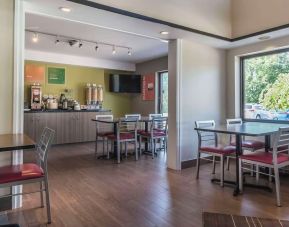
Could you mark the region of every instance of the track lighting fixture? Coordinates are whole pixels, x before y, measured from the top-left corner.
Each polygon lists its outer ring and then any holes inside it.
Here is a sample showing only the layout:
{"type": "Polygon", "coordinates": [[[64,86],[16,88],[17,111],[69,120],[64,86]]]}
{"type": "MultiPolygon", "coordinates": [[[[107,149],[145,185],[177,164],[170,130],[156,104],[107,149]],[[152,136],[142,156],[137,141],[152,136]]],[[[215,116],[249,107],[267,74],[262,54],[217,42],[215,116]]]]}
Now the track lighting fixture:
{"type": "Polygon", "coordinates": [[[116,53],[116,49],[114,45],[113,47],[112,54],[115,55],[116,53]]]}
{"type": "Polygon", "coordinates": [[[85,48],[87,44],[88,45],[94,47],[95,51],[97,52],[99,48],[103,47],[104,46],[111,47],[112,49],[112,55],[118,54],[116,49],[120,50],[122,49],[126,50],[128,55],[132,55],[132,48],[127,46],[118,45],[111,43],[96,41],[81,39],[75,37],[61,36],[61,35],[44,32],[42,32],[26,29],[25,31],[29,33],[32,33],[32,42],[37,43],[39,40],[39,34],[45,36],[53,37],[55,45],[59,44],[60,43],[65,43],[72,47],[76,47],[81,48],[85,45],[85,48]]]}
{"type": "Polygon", "coordinates": [[[39,40],[38,34],[37,33],[33,33],[32,41],[35,43],[37,43],[39,40]]]}

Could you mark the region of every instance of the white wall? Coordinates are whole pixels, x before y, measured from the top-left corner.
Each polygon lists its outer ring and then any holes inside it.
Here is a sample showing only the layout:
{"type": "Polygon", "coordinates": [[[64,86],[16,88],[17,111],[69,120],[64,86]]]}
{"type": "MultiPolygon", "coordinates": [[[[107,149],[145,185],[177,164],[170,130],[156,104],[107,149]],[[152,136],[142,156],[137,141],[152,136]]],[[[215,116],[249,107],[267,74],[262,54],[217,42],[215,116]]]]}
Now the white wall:
{"type": "Polygon", "coordinates": [[[196,133],[193,129],[195,120],[207,120],[212,119],[219,123],[223,122],[225,117],[226,107],[225,91],[226,87],[226,55],[225,51],[196,43],[193,43],[183,40],[182,47],[181,69],[182,73],[181,80],[181,87],[180,100],[181,104],[180,109],[180,133],[181,141],[180,145],[182,157],[182,161],[191,160],[196,158],[197,146],[197,137],[196,133]]]}
{"type": "MultiPolygon", "coordinates": [[[[168,56],[164,56],[166,57],[163,57],[144,62],[136,64],[136,73],[142,75],[153,73],[153,74],[157,74],[157,72],[161,71],[168,70],[168,56]]],[[[132,95],[132,112],[135,113],[139,113],[143,115],[147,115],[151,113],[154,113],[155,111],[156,100],[150,101],[143,101],[142,99],[142,95],[140,94],[134,94],[136,95],[132,95]]],[[[156,83],[156,88],[154,89],[157,89],[157,85],[156,83]]]]}
{"type": "Polygon", "coordinates": [[[226,116],[229,118],[240,117],[240,56],[255,53],[267,51],[275,49],[289,47],[289,36],[286,37],[284,37],[272,40],[264,41],[254,44],[236,48],[227,51],[227,57],[227,74],[226,72],[227,78],[226,97],[227,107],[226,116]]]}
{"type": "Polygon", "coordinates": [[[289,7],[289,0],[232,0],[232,33],[233,37],[236,37],[252,33],[263,30],[282,25],[289,23],[289,15],[288,11],[289,7]]]}
{"type": "Polygon", "coordinates": [[[89,67],[100,68],[116,70],[129,71],[135,71],[136,69],[135,64],[133,63],[116,61],[101,59],[100,59],[78,56],[48,52],[38,51],[33,50],[25,49],[25,60],[41,61],[46,62],[64,64],[83,66],[89,67]]]}
{"type": "Polygon", "coordinates": [[[140,1],[128,0],[124,1],[110,0],[95,0],[95,2],[127,10],[133,12],[170,22],[197,29],[205,31],[224,36],[231,37],[231,0],[181,0],[169,0],[171,1],[163,0],[152,0],[140,1]]]}

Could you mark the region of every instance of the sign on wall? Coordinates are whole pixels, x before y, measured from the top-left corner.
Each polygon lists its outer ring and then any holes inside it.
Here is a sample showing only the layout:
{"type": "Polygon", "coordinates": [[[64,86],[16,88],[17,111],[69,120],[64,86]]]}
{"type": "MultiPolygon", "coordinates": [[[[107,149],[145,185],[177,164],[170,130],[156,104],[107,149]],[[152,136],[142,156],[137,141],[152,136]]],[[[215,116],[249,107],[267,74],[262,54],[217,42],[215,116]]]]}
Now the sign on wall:
{"type": "Polygon", "coordinates": [[[152,74],[143,75],[142,80],[142,99],[145,101],[153,101],[155,98],[155,75],[154,73],[150,73],[152,74]]]}
{"type": "Polygon", "coordinates": [[[25,83],[36,83],[43,84],[45,81],[45,66],[40,65],[26,64],[25,67],[25,79],[24,77],[25,83]]]}
{"type": "Polygon", "coordinates": [[[50,84],[65,84],[65,68],[49,67],[48,68],[47,83],[50,84]]]}

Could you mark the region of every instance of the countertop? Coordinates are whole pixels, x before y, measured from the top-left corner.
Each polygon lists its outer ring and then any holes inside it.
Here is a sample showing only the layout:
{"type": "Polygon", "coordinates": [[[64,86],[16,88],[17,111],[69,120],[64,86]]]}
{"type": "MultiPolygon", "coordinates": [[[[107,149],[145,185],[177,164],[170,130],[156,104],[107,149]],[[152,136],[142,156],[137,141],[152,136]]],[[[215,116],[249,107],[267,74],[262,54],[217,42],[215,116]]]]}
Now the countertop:
{"type": "Polygon", "coordinates": [[[55,109],[53,110],[24,110],[24,113],[48,113],[52,112],[50,113],[63,112],[111,112],[111,110],[104,109],[94,110],[96,109],[82,110],[65,110],[59,109],[55,109]]]}

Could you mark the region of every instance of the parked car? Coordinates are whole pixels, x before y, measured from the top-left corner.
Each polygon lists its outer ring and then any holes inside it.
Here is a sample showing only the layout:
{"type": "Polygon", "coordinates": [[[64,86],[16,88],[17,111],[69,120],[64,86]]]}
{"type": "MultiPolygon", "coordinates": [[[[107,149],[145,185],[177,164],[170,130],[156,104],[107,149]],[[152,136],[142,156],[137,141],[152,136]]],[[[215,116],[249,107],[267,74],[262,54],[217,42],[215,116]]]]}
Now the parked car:
{"type": "Polygon", "coordinates": [[[267,110],[260,104],[250,104],[250,103],[245,105],[245,118],[252,119],[263,119],[274,120],[278,120],[278,118],[282,118],[283,120],[284,116],[283,115],[274,110],[267,110]]]}

